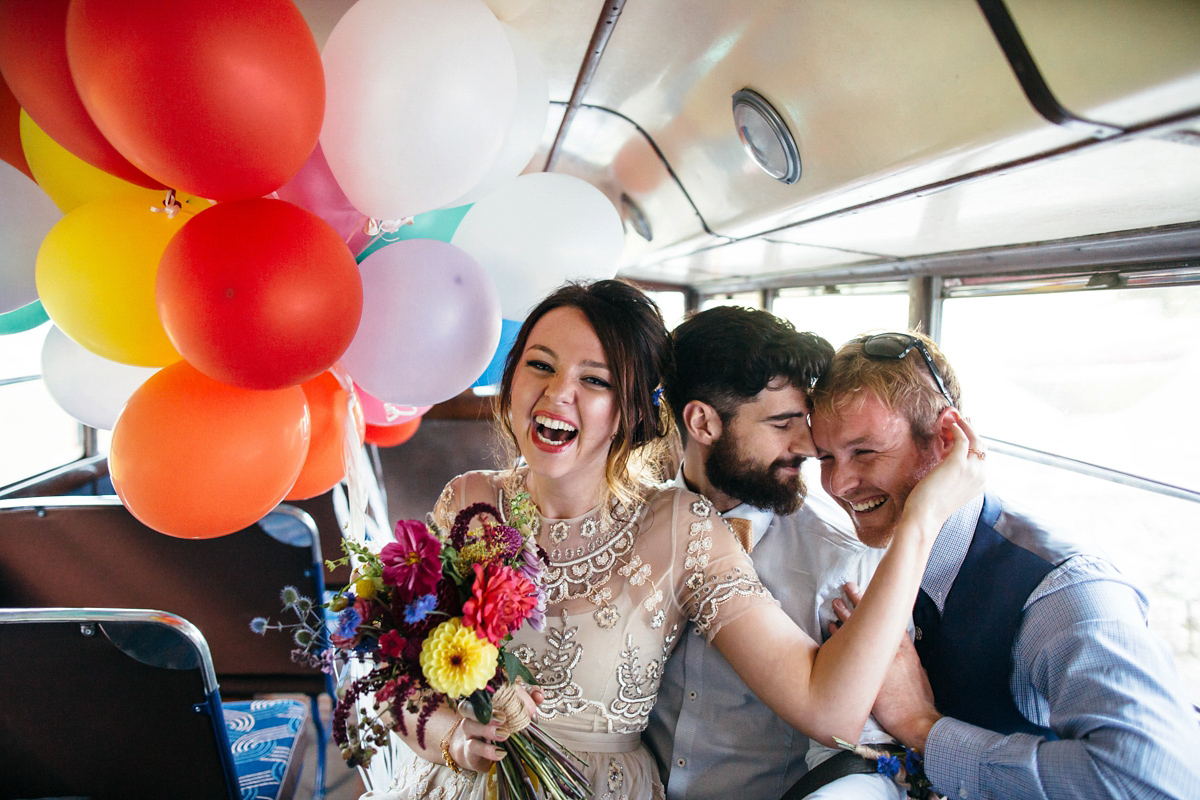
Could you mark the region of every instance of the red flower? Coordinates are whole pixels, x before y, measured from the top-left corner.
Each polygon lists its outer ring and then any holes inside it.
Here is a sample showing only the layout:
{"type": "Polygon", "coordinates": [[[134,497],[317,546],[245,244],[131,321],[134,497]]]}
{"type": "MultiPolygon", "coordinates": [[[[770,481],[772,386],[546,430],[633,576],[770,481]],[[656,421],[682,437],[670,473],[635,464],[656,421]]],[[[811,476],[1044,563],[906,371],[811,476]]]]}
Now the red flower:
{"type": "Polygon", "coordinates": [[[499,646],[500,641],[512,631],[518,628],[531,614],[536,605],[537,592],[533,584],[519,572],[508,566],[492,564],[485,567],[475,563],[473,567],[476,576],[471,596],[463,605],[463,624],[471,628],[494,645],[499,646]]]}
{"type": "Polygon", "coordinates": [[[406,640],[397,630],[389,630],[379,637],[379,646],[381,654],[386,657],[393,658],[400,658],[406,645],[406,640]]]}
{"type": "Polygon", "coordinates": [[[387,544],[380,553],[385,584],[392,586],[402,603],[411,602],[414,598],[434,591],[442,575],[440,558],[441,544],[428,530],[424,524],[416,520],[400,520],[395,527],[396,542],[387,544]]]}

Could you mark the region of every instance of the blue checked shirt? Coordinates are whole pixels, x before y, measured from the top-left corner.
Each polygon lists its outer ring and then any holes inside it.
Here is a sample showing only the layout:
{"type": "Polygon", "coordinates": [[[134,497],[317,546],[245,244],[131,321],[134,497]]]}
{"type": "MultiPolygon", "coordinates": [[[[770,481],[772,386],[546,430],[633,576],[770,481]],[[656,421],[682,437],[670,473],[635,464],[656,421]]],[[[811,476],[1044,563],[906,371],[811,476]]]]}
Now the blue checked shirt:
{"type": "MultiPolygon", "coordinates": [[[[936,789],[950,798],[1029,798],[1095,800],[1106,798],[1161,798],[1200,799],[1200,728],[1166,645],[1146,628],[1147,599],[1104,558],[1077,554],[1049,573],[1028,599],[1013,648],[1012,694],[1021,713],[1034,723],[1055,730],[1057,742],[1021,732],[1006,736],[948,717],[938,720],[929,734],[925,755],[926,772],[936,789]]],[[[982,508],[981,497],[960,509],[946,522],[936,542],[922,584],[940,611],[966,554],[982,508]]]]}

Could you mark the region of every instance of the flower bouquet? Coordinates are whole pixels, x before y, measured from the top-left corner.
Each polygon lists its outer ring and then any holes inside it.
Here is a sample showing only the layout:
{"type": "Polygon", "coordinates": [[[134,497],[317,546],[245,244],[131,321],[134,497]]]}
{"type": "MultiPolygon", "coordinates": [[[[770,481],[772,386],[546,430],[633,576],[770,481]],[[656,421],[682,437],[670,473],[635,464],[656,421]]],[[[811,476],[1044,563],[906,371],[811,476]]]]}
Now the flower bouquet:
{"type": "Polygon", "coordinates": [[[296,614],[298,623],[272,623],[260,617],[250,623],[254,632],[291,629],[294,643],[293,660],[333,670],[335,664],[358,660],[367,668],[341,690],[332,717],[333,738],[351,766],[366,766],[379,748],[387,746],[391,729],[407,735],[406,713],[415,716],[416,740],[424,748],[427,719],[444,703],[470,711],[479,722],[488,723],[496,710],[511,736],[498,744],[508,755],[493,767],[488,779],[498,798],[581,800],[590,792],[578,758],[533,723],[521,728],[523,709],[512,688],[517,681],[535,682],[529,670],[505,647],[513,632],[526,622],[540,631],[545,621],[545,599],[540,580],[545,557],[531,535],[532,508],[527,496],[514,497],[509,517],[522,529],[505,524],[496,508],[481,502],[459,512],[449,531],[413,520],[397,522],[394,540],[376,554],[361,545],[344,540],[345,557],[328,563],[331,568],[353,563],[352,582],[321,607],[288,586],[281,595],[285,611],[296,614]],[[325,608],[338,616],[331,626],[326,624],[325,608]]]}
{"type": "Polygon", "coordinates": [[[841,748],[854,753],[873,765],[876,773],[889,777],[899,786],[906,790],[906,795],[915,800],[946,800],[942,796],[936,793],[924,771],[923,756],[918,752],[899,744],[890,743],[856,744],[834,737],[835,743],[841,748]]]}

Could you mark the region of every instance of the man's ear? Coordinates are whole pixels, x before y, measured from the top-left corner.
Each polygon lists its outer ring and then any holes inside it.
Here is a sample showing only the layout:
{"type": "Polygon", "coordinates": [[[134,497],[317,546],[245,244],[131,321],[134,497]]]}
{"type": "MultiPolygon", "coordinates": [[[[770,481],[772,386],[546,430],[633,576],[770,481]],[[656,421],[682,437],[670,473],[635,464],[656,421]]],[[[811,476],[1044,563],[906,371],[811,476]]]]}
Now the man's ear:
{"type": "Polygon", "coordinates": [[[702,445],[709,446],[720,437],[723,427],[720,416],[712,406],[702,401],[694,400],[688,402],[683,409],[683,423],[688,437],[702,445]]]}
{"type": "Polygon", "coordinates": [[[954,446],[954,429],[957,425],[961,417],[957,409],[948,406],[939,415],[935,425],[936,429],[936,441],[939,460],[945,458],[954,446]]]}

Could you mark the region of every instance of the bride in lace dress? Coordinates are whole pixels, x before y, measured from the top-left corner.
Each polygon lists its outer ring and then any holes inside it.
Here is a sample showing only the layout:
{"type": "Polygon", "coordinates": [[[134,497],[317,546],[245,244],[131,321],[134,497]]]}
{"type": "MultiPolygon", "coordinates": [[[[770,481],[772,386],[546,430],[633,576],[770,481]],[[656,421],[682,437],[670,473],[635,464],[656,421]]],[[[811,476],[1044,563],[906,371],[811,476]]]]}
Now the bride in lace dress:
{"type": "MultiPolygon", "coordinates": [[[[832,736],[856,740],[905,629],[930,547],[947,515],[983,488],[979,462],[966,456],[975,436],[965,424],[956,434],[955,450],[910,495],[890,548],[859,606],[840,633],[820,648],[787,617],[759,581],[752,564],[708,499],[683,489],[660,487],[646,480],[668,440],[671,416],[657,404],[654,389],[669,360],[669,341],[657,308],[639,291],[617,280],[562,287],[539,305],[524,323],[504,371],[497,415],[501,429],[523,457],[523,465],[501,472],[471,472],[452,480],[437,503],[434,518],[447,528],[459,510],[479,501],[507,510],[512,494],[527,491],[538,510],[536,537],[548,556],[546,625],[541,632],[524,625],[509,647],[535,674],[539,724],[584,760],[594,799],[610,800],[664,797],[655,761],[640,743],[667,658],[689,621],[721,651],[745,682],[779,715],[811,737],[832,745],[832,736]]],[[[365,798],[484,798],[486,770],[504,753],[492,743],[503,735],[444,706],[429,720],[424,747],[410,736],[411,758],[396,768],[391,789],[366,793],[365,798]]]]}

